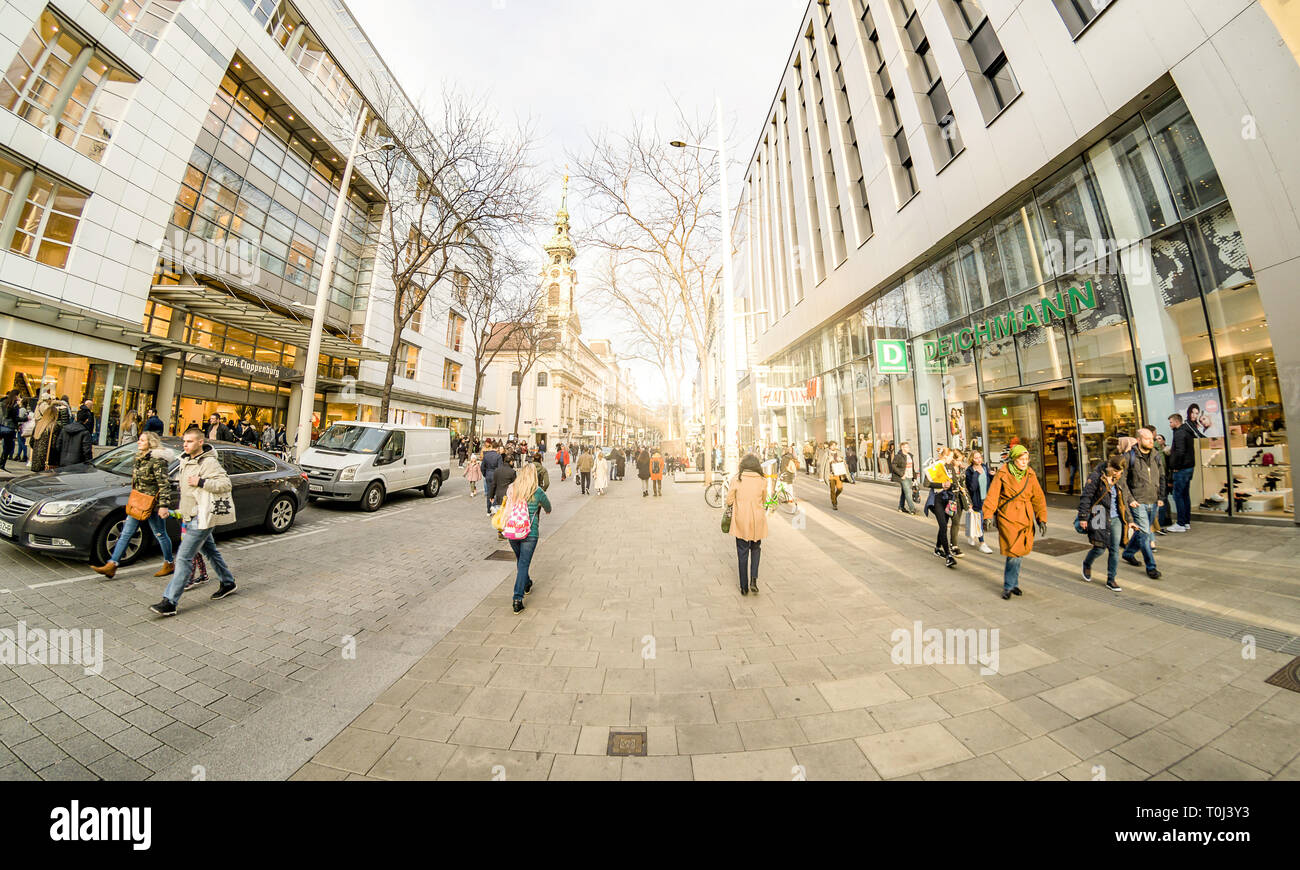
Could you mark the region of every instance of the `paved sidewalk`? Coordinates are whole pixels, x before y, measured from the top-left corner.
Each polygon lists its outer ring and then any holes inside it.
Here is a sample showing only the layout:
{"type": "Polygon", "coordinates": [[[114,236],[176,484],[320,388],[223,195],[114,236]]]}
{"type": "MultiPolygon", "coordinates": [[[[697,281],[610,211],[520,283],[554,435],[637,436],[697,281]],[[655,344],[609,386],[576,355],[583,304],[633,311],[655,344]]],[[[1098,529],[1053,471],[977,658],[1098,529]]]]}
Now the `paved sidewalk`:
{"type": "Polygon", "coordinates": [[[503,583],[295,775],[294,779],[1135,779],[1300,779],[1300,696],[1262,682],[1292,657],[1260,648],[1255,659],[1243,659],[1242,644],[1117,606],[1110,592],[1069,588],[1066,568],[1037,560],[1025,566],[1023,598],[1000,600],[1000,559],[968,552],[959,571],[947,570],[914,537],[932,527],[906,526],[900,535],[862,486],[833,514],[820,487],[802,478],[799,493],[809,502],[803,529],[778,515],[764,545],[760,596],[740,597],[732,541],[718,531],[719,513],[705,506],[699,484],[666,484],[664,498],[642,498],[636,479],[614,484],[541,544],[532,566],[536,586],[523,615],[510,612],[510,580],[503,583]],[[928,631],[998,629],[996,673],[983,674],[978,664],[935,664],[909,659],[928,631]],[[640,732],[647,743],[644,757],[609,756],[610,731],[640,732]]]}

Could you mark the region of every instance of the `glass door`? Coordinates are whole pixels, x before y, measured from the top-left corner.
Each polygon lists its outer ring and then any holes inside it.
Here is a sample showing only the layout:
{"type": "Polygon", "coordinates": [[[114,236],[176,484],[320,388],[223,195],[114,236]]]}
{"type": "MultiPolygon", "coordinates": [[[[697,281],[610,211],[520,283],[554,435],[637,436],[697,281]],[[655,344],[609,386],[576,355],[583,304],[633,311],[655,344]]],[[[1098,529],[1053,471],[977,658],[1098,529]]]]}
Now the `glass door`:
{"type": "Polygon", "coordinates": [[[984,400],[984,418],[987,424],[987,451],[986,460],[992,469],[999,467],[1007,458],[1011,447],[1017,444],[1023,444],[1029,452],[1032,465],[1041,482],[1044,475],[1042,441],[1040,428],[1038,395],[1033,391],[1020,391],[985,395],[984,400]]]}
{"type": "Polygon", "coordinates": [[[1045,492],[1072,493],[1078,483],[1079,457],[1077,446],[1077,424],[1072,386],[1068,382],[1057,387],[1038,391],[1039,421],[1042,432],[1043,454],[1043,473],[1041,481],[1045,492]]]}

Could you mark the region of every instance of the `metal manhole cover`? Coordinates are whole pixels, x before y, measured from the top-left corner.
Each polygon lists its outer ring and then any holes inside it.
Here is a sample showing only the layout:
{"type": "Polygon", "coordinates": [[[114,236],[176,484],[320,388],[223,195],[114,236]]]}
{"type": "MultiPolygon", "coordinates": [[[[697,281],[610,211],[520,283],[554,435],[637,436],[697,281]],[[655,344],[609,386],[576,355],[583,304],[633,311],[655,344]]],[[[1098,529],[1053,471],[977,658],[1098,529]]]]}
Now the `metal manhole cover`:
{"type": "Polygon", "coordinates": [[[607,756],[639,756],[643,757],[647,755],[646,732],[637,732],[611,731],[608,739],[607,756]]]}
{"type": "Polygon", "coordinates": [[[1084,552],[1091,549],[1091,545],[1071,541],[1052,538],[1052,539],[1036,539],[1033,546],[1033,552],[1054,556],[1062,556],[1084,552]]]}
{"type": "Polygon", "coordinates": [[[1275,673],[1264,681],[1267,683],[1295,692],[1300,692],[1300,656],[1285,665],[1275,673]]]}
{"type": "Polygon", "coordinates": [[[510,561],[515,561],[515,556],[512,550],[496,550],[485,557],[485,560],[510,561]]]}

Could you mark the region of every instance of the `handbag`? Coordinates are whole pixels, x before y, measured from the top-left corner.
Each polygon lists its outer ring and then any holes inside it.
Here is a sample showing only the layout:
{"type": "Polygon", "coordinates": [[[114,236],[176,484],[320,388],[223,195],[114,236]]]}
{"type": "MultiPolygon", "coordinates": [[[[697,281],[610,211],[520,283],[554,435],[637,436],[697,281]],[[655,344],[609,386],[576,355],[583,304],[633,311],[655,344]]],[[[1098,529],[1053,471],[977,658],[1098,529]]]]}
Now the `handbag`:
{"type": "Polygon", "coordinates": [[[148,495],[138,490],[132,489],[127,500],[126,511],[129,516],[140,521],[148,521],[157,508],[157,496],[148,495]]]}
{"type": "Polygon", "coordinates": [[[505,503],[501,504],[493,515],[491,522],[495,530],[502,531],[505,520],[506,508],[505,503]]]}
{"type": "Polygon", "coordinates": [[[721,530],[724,534],[730,532],[733,512],[733,506],[729,505],[724,510],[721,522],[721,530]]]}

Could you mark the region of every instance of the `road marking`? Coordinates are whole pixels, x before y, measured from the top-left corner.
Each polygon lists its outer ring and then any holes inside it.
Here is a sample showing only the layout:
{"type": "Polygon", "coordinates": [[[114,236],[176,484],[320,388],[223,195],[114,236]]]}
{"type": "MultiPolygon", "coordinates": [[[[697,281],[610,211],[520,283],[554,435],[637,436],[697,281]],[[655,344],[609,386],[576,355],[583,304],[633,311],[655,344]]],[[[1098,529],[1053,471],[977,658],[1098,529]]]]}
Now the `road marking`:
{"type": "Polygon", "coordinates": [[[34,589],[63,585],[86,580],[99,575],[91,575],[52,581],[35,584],[29,584],[27,588],[34,589]]]}
{"type": "Polygon", "coordinates": [[[367,522],[379,519],[388,516],[404,513],[415,509],[409,507],[404,509],[385,511],[380,514],[364,519],[360,520],[360,522],[367,522]]]}
{"type": "Polygon", "coordinates": [[[257,543],[236,547],[236,549],[241,551],[266,545],[272,543],[293,540],[325,532],[328,529],[316,529],[318,530],[304,532],[282,537],[273,537],[257,543]]]}

